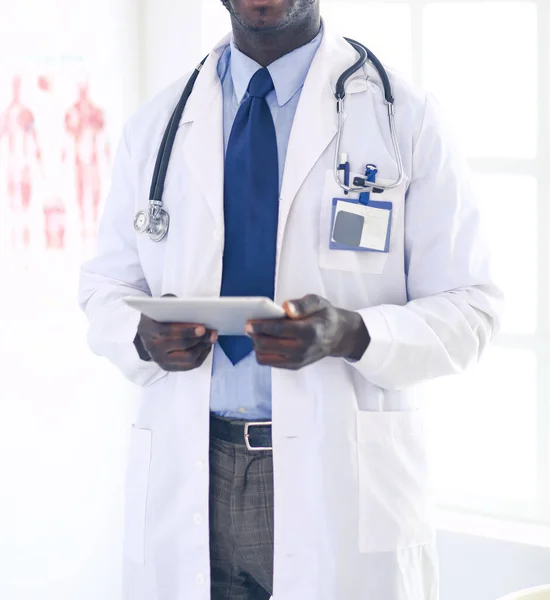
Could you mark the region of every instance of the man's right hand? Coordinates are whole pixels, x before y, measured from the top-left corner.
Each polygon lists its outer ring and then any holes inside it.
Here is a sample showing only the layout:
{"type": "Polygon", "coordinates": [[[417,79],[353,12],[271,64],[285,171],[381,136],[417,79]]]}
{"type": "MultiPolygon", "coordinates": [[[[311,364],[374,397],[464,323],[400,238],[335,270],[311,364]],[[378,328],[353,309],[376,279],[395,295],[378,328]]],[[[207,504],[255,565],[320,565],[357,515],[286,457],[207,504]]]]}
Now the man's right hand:
{"type": "Polygon", "coordinates": [[[143,345],[153,361],[159,365],[163,370],[171,372],[188,371],[200,367],[206,359],[218,337],[217,332],[206,329],[204,325],[184,323],[159,323],[142,314],[138,329],[138,334],[143,345]]]}

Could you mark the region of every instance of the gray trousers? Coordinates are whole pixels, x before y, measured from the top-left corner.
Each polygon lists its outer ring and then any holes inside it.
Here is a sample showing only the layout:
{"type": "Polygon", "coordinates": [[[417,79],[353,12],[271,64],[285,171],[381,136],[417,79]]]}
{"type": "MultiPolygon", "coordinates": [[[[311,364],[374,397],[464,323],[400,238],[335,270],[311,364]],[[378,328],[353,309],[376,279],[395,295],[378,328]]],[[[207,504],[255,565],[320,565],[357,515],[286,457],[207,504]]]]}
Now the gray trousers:
{"type": "Polygon", "coordinates": [[[274,496],[272,455],[271,451],[251,452],[244,447],[211,438],[210,447],[210,543],[212,600],[269,600],[272,594],[273,584],[273,501],[274,496]]]}

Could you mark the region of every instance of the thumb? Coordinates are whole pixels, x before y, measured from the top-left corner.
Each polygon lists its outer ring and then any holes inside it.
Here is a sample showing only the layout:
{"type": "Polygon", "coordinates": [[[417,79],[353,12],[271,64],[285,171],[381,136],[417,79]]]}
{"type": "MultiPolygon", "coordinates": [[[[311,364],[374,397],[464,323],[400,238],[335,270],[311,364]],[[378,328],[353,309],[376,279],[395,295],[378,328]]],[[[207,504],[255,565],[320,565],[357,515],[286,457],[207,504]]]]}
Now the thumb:
{"type": "Polygon", "coordinates": [[[330,303],[319,295],[309,294],[300,299],[287,301],[282,305],[290,319],[301,319],[309,317],[320,311],[325,309],[330,306],[330,303]]]}

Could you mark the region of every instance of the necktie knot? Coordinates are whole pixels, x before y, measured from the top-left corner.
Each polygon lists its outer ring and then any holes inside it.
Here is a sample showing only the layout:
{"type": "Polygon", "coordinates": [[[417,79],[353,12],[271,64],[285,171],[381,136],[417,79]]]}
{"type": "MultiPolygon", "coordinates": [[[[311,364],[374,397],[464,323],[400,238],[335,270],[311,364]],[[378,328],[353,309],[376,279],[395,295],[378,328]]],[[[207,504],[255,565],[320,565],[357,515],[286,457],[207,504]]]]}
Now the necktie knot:
{"type": "Polygon", "coordinates": [[[248,88],[248,92],[250,96],[258,98],[265,98],[274,88],[274,84],[270,74],[267,68],[263,68],[258,70],[251,79],[248,88]]]}

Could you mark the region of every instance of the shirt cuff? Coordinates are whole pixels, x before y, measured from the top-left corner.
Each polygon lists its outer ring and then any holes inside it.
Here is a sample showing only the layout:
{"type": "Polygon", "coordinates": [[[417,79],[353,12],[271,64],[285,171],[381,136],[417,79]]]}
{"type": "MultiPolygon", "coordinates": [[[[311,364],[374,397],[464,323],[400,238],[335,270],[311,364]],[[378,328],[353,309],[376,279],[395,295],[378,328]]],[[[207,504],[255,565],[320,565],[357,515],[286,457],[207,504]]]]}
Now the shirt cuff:
{"type": "Polygon", "coordinates": [[[134,345],[139,356],[142,361],[150,362],[152,360],[149,354],[145,348],[139,334],[136,335],[133,341],[134,345]]]}
{"type": "Polygon", "coordinates": [[[383,367],[390,355],[393,344],[393,338],[381,305],[357,311],[361,316],[369,334],[370,338],[370,342],[362,358],[356,361],[348,360],[348,362],[364,376],[368,378],[370,375],[374,375],[383,367]]]}

